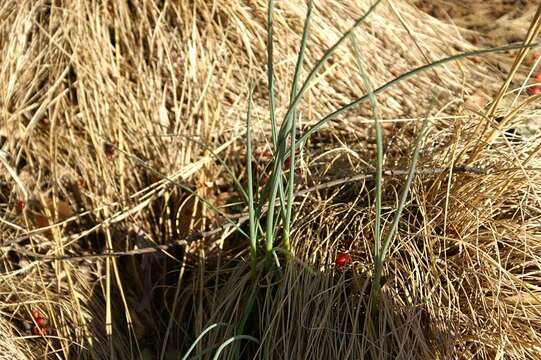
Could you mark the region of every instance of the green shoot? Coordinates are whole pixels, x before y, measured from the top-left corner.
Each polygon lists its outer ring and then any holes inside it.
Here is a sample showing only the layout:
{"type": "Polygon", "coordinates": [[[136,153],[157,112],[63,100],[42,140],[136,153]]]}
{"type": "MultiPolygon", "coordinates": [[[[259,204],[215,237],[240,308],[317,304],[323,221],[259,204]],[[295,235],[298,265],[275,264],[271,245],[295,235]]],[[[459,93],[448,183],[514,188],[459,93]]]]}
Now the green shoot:
{"type": "Polygon", "coordinates": [[[372,282],[371,297],[372,310],[373,314],[377,314],[379,307],[379,302],[381,294],[381,277],[383,272],[383,268],[388,251],[398,229],[399,222],[401,218],[410,189],[414,178],[422,142],[427,128],[429,115],[435,102],[435,97],[424,119],[423,120],[419,134],[416,139],[414,152],[409,170],[407,175],[406,182],[401,195],[398,206],[391,228],[386,236],[381,250],[375,258],[375,265],[374,274],[372,282]]]}
{"type": "Polygon", "coordinates": [[[274,4],[274,0],[269,0],[268,3],[267,26],[267,73],[268,81],[269,103],[269,108],[271,121],[272,139],[273,147],[276,147],[277,139],[277,135],[276,130],[277,128],[275,111],[276,105],[275,105],[274,82],[273,54],[273,22],[274,4]]]}
{"type": "Polygon", "coordinates": [[[256,219],[254,207],[253,182],[252,161],[253,157],[252,152],[251,123],[252,99],[253,93],[253,89],[250,89],[248,103],[247,117],[246,122],[247,122],[246,135],[247,157],[246,161],[248,184],[247,194],[249,214],[249,235],[251,255],[251,260],[252,272],[255,276],[257,261],[257,225],[258,219],[256,219]]]}
{"type": "Polygon", "coordinates": [[[281,181],[281,167],[279,164],[279,158],[276,153],[277,145],[277,135],[276,130],[277,128],[275,112],[274,83],[273,58],[273,24],[274,2],[273,0],[269,0],[268,3],[267,30],[268,34],[267,45],[267,72],[268,80],[269,102],[269,110],[271,119],[272,137],[273,146],[275,151],[274,156],[273,170],[269,181],[271,191],[268,194],[268,206],[265,236],[266,236],[266,250],[268,256],[272,251],[274,240],[274,217],[275,201],[279,186],[277,181],[281,181]]]}
{"type": "MultiPolygon", "coordinates": [[[[294,184],[296,160],[295,158],[296,132],[296,122],[297,112],[295,107],[291,115],[290,134],[290,139],[291,143],[290,150],[290,157],[289,178],[287,184],[287,197],[286,214],[284,222],[284,229],[283,233],[284,241],[284,247],[287,252],[291,252],[290,237],[290,229],[292,213],[292,207],[294,200],[294,184]]],[[[290,98],[290,102],[293,102],[297,92],[297,86],[301,73],[309,31],[309,27],[313,6],[313,0],[309,0],[308,9],[303,28],[303,33],[292,84],[290,98]]]]}
{"type": "MultiPolygon", "coordinates": [[[[351,33],[364,22],[364,21],[376,8],[381,2],[381,0],[377,0],[368,10],[368,11],[355,21],[352,27],[346,31],[338,41],[327,50],[312,69],[300,89],[298,93],[290,104],[285,116],[284,115],[284,119],[288,119],[291,115],[291,114],[297,107],[304,93],[308,88],[311,82],[325,63],[343,42],[348,39],[351,33]]],[[[287,129],[281,129],[281,132],[287,132],[287,129]]],[[[282,128],[284,125],[282,123],[282,128]]]]}
{"type": "Polygon", "coordinates": [[[369,78],[364,69],[360,53],[354,33],[353,32],[351,37],[353,49],[353,53],[356,59],[364,85],[367,90],[374,119],[374,123],[376,138],[376,166],[375,189],[375,215],[374,238],[374,258],[378,259],[381,252],[381,231],[382,233],[381,222],[382,179],[384,155],[383,144],[383,137],[378,108],[372,85],[369,78]]]}
{"type": "MultiPolygon", "coordinates": [[[[295,127],[293,123],[293,117],[297,107],[303,94],[308,88],[311,81],[322,67],[326,61],[349,36],[355,28],[359,26],[376,7],[382,0],[377,0],[364,15],[357,19],[353,26],[330,48],[325,53],[312,69],[297,94],[293,91],[291,96],[293,100],[290,103],[287,112],[276,137],[276,121],[272,118],[275,114],[274,104],[272,56],[272,48],[268,48],[268,66],[267,64],[269,83],[269,101],[271,113],[271,123],[273,130],[273,142],[275,144],[275,152],[273,160],[273,168],[270,179],[263,192],[267,195],[264,199],[268,205],[266,228],[266,248],[267,254],[271,253],[273,248],[275,224],[274,219],[275,203],[278,190],[282,185],[282,172],[285,159],[291,156],[291,152],[295,150],[297,144],[296,140],[292,139],[291,149],[290,154],[287,154],[287,139],[289,134],[293,134],[295,127]]],[[[302,64],[302,59],[307,40],[309,19],[314,4],[310,3],[303,33],[303,39],[301,43],[301,49],[297,63],[298,67],[296,71],[292,86],[292,90],[296,89],[298,80],[300,76],[300,68],[302,64]]],[[[268,42],[272,45],[272,23],[274,2],[269,0],[268,23],[268,42]]],[[[289,236],[291,216],[291,210],[286,211],[285,222],[287,222],[285,246],[289,248],[289,236]]],[[[282,207],[285,201],[280,190],[282,207]]],[[[288,196],[293,191],[288,189],[288,196]]],[[[295,175],[290,173],[290,179],[295,175]]],[[[293,187],[293,182],[289,183],[293,187]]],[[[290,198],[290,203],[294,200],[290,198]]]]}

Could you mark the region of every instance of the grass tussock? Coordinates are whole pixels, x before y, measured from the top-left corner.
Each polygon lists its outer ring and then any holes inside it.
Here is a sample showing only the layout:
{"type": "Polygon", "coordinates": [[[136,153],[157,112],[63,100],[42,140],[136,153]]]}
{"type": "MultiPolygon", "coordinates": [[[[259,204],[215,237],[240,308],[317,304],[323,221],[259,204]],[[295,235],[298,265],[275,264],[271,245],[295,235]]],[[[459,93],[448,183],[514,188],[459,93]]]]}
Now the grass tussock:
{"type": "MultiPolygon", "coordinates": [[[[290,254],[277,248],[272,271],[266,259],[252,263],[248,233],[258,235],[260,228],[248,229],[248,209],[236,186],[254,182],[253,196],[260,197],[273,165],[267,62],[267,1],[20,1],[10,0],[0,3],[0,187],[0,352],[3,359],[60,358],[264,358],[538,358],[541,351],[541,248],[539,95],[530,96],[531,77],[538,63],[527,48],[447,62],[398,82],[326,123],[305,142],[297,154],[290,254]],[[373,306],[371,293],[377,223],[387,235],[395,216],[423,118],[428,113],[428,131],[423,137],[413,181],[383,266],[379,306],[373,306]],[[380,114],[383,155],[383,180],[377,185],[374,109],[380,114]],[[252,96],[251,123],[253,162],[246,158],[246,109],[252,96]],[[342,269],[334,266],[337,252],[347,252],[353,261],[342,269]],[[45,333],[36,332],[36,311],[49,321],[45,333]],[[381,212],[375,206],[380,188],[381,212]]],[[[382,2],[355,31],[355,42],[347,41],[332,54],[310,84],[297,109],[298,138],[329,113],[380,86],[420,66],[463,52],[508,44],[494,31],[484,38],[482,24],[461,27],[432,17],[405,1],[382,2]]],[[[303,1],[277,2],[273,17],[275,119],[285,116],[307,9],[303,1]]],[[[313,12],[300,81],[350,26],[369,9],[373,2],[317,1],[313,12]]],[[[531,7],[512,21],[521,42],[534,42],[539,33],[540,13],[531,7]]]]}

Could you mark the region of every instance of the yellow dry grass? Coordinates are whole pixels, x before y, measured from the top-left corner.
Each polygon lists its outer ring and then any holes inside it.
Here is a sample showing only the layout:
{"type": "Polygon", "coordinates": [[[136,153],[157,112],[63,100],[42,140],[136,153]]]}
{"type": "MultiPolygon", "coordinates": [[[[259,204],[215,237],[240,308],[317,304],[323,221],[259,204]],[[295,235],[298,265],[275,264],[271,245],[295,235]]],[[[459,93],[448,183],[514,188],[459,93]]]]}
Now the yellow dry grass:
{"type": "MultiPolygon", "coordinates": [[[[258,345],[236,341],[225,350],[223,358],[315,359],[402,358],[539,358],[541,351],[541,197],[541,169],[538,96],[530,96],[524,86],[537,65],[527,50],[451,62],[397,84],[377,97],[385,125],[384,225],[390,222],[403,184],[420,118],[425,114],[434,92],[438,93],[436,112],[432,114],[414,185],[386,264],[381,311],[377,321],[366,315],[372,268],[374,207],[374,140],[370,108],[365,103],[328,125],[310,139],[302,155],[292,244],[295,256],[278,277],[260,277],[255,286],[249,270],[247,241],[224,224],[242,217],[230,204],[237,196],[230,177],[212,153],[219,155],[245,183],[245,113],[250,85],[254,85],[254,139],[261,170],[270,137],[266,83],[266,0],[83,1],[7,0],[0,2],[0,256],[0,358],[178,359],[211,324],[226,323],[205,335],[192,352],[207,358],[232,335],[246,334],[258,338],[258,345]],[[31,311],[38,308],[50,321],[50,330],[46,337],[32,335],[31,311]],[[337,272],[333,265],[336,252],[349,250],[354,263],[348,271],[337,272]]],[[[382,84],[411,69],[452,54],[477,48],[470,40],[476,36],[484,47],[502,42],[433,17],[402,1],[384,2],[356,32],[365,67],[373,84],[382,84]]],[[[300,105],[301,131],[341,105],[366,92],[348,43],[330,58],[300,105]]],[[[306,8],[305,1],[278,1],[275,17],[275,61],[278,119],[285,114],[306,8]]],[[[368,9],[371,1],[323,1],[317,1],[303,75],[352,23],[368,9]]],[[[539,16],[532,7],[511,24],[522,41],[539,36],[539,16]]]]}

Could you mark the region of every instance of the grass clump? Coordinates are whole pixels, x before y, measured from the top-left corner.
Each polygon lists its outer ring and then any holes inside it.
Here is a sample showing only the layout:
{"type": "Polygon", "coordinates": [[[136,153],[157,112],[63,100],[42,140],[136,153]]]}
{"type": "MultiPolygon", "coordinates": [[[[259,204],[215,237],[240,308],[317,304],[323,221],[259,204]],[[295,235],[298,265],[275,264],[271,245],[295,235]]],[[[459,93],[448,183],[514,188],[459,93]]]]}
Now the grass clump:
{"type": "Polygon", "coordinates": [[[109,358],[405,358],[492,357],[537,358],[539,351],[539,186],[540,138],[531,128],[539,114],[536,98],[521,90],[536,69],[527,63],[539,29],[539,15],[532,7],[530,19],[515,23],[527,34],[524,43],[483,43],[482,49],[464,39],[474,35],[419,11],[408,2],[272,2],[152,2],[141,0],[130,6],[120,3],[43,2],[23,3],[9,0],[0,6],[0,50],[6,62],[0,67],[1,197],[0,348],[8,351],[4,357],[109,358]],[[49,329],[44,336],[33,334],[32,314],[38,311],[47,318],[49,329]],[[346,267],[335,267],[336,253],[347,253],[351,261],[346,267]]]}

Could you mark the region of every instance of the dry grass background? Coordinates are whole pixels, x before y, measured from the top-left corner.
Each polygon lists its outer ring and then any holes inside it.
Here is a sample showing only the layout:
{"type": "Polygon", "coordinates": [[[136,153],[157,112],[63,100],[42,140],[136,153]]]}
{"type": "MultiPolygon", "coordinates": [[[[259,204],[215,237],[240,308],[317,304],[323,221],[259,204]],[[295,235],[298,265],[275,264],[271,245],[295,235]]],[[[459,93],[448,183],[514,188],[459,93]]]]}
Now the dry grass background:
{"type": "MultiPolygon", "coordinates": [[[[537,98],[520,89],[533,65],[512,66],[516,52],[450,63],[396,85],[377,98],[385,121],[386,169],[407,169],[419,118],[425,115],[434,90],[439,94],[414,185],[387,263],[379,322],[366,315],[373,250],[373,178],[352,180],[347,177],[373,173],[374,145],[370,107],[362,105],[315,134],[304,150],[298,190],[312,188],[299,196],[292,238],[297,260],[284,267],[281,282],[261,277],[252,313],[246,317],[253,285],[247,262],[247,242],[229,230],[183,245],[177,242],[188,235],[222,226],[225,216],[235,217],[239,210],[227,205],[237,196],[227,173],[209,150],[216,152],[243,178],[245,115],[249,85],[254,83],[256,162],[262,167],[269,140],[266,82],[266,2],[261,0],[193,1],[25,1],[7,0],[0,3],[0,131],[2,136],[1,197],[0,351],[2,358],[178,358],[210,324],[227,323],[209,332],[192,352],[209,358],[215,348],[236,333],[256,336],[260,345],[246,343],[242,354],[234,342],[222,356],[295,359],[306,358],[538,358],[541,352],[541,248],[540,159],[541,137],[534,131],[540,115],[537,98]],[[51,332],[45,337],[31,335],[30,311],[37,308],[50,319],[51,332]],[[333,263],[337,250],[350,250],[354,263],[349,271],[336,272],[333,263]],[[487,116],[490,105],[511,70],[513,77],[495,112],[503,121],[487,116]],[[130,251],[159,245],[167,251],[111,257],[94,256],[109,251],[130,251]],[[346,180],[335,186],[317,187],[337,178],[346,180]]],[[[508,42],[478,24],[468,29],[434,18],[405,1],[384,2],[356,33],[370,80],[378,85],[420,65],[459,52],[508,42]]],[[[329,60],[300,107],[303,130],[333,109],[366,92],[348,44],[329,60]]],[[[279,116],[285,112],[306,6],[302,1],[278,2],[275,17],[276,89],[279,116]]],[[[305,66],[307,70],[370,5],[368,1],[328,1],[317,2],[305,66]]],[[[384,221],[391,218],[404,178],[390,174],[384,179],[384,221]]],[[[521,42],[534,18],[535,8],[528,7],[511,24],[521,42]]]]}

